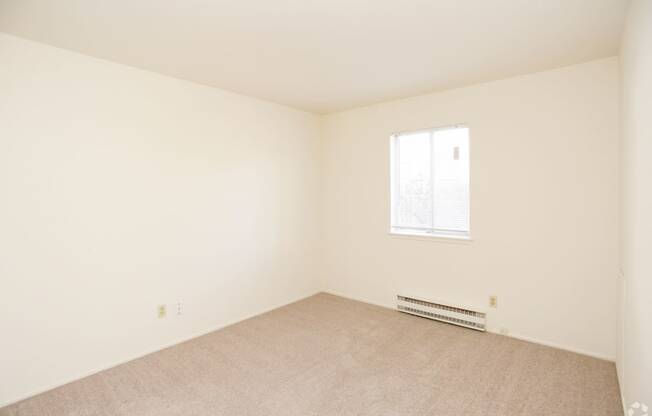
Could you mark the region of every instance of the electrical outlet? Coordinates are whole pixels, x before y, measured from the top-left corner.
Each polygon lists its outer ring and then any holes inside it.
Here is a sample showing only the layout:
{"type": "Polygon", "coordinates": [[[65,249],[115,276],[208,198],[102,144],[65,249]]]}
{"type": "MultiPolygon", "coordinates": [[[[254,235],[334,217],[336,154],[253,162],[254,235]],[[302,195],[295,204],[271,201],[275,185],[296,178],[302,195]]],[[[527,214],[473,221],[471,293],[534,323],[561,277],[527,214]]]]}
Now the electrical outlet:
{"type": "Polygon", "coordinates": [[[500,330],[500,334],[505,335],[505,336],[509,334],[509,329],[505,327],[501,327],[500,330]]]}
{"type": "Polygon", "coordinates": [[[178,301],[177,304],[177,312],[176,310],[177,315],[181,315],[182,313],[182,305],[181,301],[178,301]]]}
{"type": "Polygon", "coordinates": [[[167,306],[165,305],[159,305],[157,309],[159,319],[165,318],[167,314],[167,306]]]}
{"type": "Polygon", "coordinates": [[[497,296],[493,295],[489,297],[489,306],[495,308],[497,308],[497,296]]]}

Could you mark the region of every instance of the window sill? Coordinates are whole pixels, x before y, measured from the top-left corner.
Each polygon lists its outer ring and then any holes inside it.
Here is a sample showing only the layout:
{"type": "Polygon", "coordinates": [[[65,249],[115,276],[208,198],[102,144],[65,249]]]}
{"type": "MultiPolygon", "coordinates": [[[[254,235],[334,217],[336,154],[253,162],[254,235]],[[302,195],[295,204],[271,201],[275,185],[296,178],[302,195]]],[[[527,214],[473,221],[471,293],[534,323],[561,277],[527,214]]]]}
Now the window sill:
{"type": "Polygon", "coordinates": [[[473,242],[470,236],[462,236],[428,233],[424,233],[404,231],[397,231],[393,230],[388,232],[388,235],[393,238],[414,240],[460,244],[469,244],[473,242]]]}

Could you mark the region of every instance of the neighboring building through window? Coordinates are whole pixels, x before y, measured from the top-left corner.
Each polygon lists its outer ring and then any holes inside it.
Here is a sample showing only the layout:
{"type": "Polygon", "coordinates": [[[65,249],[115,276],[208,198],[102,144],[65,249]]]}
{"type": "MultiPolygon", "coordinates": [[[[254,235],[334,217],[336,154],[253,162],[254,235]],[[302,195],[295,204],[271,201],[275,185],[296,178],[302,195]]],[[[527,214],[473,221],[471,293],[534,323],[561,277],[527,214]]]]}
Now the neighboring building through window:
{"type": "Polygon", "coordinates": [[[391,138],[391,233],[468,238],[470,233],[469,206],[469,129],[463,125],[394,134],[391,138]]]}

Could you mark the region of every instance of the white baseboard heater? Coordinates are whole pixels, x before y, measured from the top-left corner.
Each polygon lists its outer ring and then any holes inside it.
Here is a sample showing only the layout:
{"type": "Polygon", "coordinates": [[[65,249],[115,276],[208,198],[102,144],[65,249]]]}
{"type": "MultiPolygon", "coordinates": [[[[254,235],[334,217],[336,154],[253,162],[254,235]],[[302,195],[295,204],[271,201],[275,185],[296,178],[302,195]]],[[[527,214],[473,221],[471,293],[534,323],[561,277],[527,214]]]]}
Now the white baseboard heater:
{"type": "Polygon", "coordinates": [[[480,331],[486,331],[486,311],[478,308],[458,305],[427,300],[423,298],[403,295],[397,295],[397,310],[402,312],[452,324],[480,331]]]}

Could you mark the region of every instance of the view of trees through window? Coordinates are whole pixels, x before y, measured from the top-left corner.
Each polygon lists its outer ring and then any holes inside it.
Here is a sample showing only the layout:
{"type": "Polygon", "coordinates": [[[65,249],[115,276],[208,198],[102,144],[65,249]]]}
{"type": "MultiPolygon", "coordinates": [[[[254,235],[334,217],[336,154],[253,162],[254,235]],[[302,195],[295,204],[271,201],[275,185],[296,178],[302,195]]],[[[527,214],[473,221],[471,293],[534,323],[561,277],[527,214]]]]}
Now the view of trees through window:
{"type": "Polygon", "coordinates": [[[392,227],[396,230],[409,230],[434,233],[469,234],[469,132],[467,127],[450,127],[395,135],[392,140],[392,227]]]}

